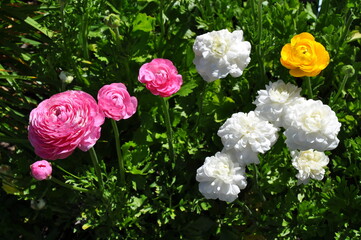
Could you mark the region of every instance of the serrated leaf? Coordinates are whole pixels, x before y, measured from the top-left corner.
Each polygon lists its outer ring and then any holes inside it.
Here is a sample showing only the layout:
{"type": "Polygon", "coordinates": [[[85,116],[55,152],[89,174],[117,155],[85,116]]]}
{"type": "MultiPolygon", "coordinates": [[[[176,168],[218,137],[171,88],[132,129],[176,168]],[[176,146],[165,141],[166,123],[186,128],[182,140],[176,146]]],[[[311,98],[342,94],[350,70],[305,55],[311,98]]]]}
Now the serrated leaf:
{"type": "Polygon", "coordinates": [[[193,89],[199,85],[194,81],[190,81],[186,83],[180,88],[180,89],[177,93],[176,95],[183,96],[183,97],[188,95],[193,92],[193,89]]]}

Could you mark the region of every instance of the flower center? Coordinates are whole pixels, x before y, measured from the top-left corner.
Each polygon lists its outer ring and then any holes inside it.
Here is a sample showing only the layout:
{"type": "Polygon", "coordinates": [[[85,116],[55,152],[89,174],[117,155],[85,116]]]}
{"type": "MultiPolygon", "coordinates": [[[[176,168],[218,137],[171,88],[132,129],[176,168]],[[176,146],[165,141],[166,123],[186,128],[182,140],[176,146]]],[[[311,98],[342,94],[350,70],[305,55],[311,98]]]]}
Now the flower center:
{"type": "Polygon", "coordinates": [[[296,54],[298,58],[302,61],[310,61],[312,57],[311,51],[310,50],[307,46],[303,45],[298,45],[300,46],[296,46],[296,54]]]}
{"type": "Polygon", "coordinates": [[[242,129],[241,128],[241,133],[243,136],[246,135],[250,134],[254,132],[255,132],[256,128],[254,127],[256,127],[254,123],[255,122],[252,122],[247,119],[242,119],[241,125],[242,129]]]}
{"type": "Polygon", "coordinates": [[[162,84],[166,82],[168,78],[168,74],[167,71],[166,71],[162,69],[160,70],[158,70],[155,74],[155,83],[158,84],[162,84]]]}
{"type": "Polygon", "coordinates": [[[310,115],[306,116],[304,120],[304,124],[307,130],[312,131],[310,132],[315,132],[319,131],[322,127],[322,117],[319,115],[322,115],[318,112],[314,112],[310,115]]]}
{"type": "Polygon", "coordinates": [[[211,51],[216,55],[220,57],[224,56],[227,51],[228,51],[228,47],[224,40],[222,39],[218,36],[216,36],[213,40],[211,51]]]}
{"type": "Polygon", "coordinates": [[[217,178],[222,180],[222,181],[227,183],[228,182],[232,181],[231,172],[231,168],[228,163],[223,161],[219,161],[213,169],[213,176],[217,178]]]}
{"type": "Polygon", "coordinates": [[[62,122],[66,120],[66,108],[63,106],[57,106],[53,111],[53,115],[55,116],[57,120],[62,122]]]}
{"type": "Polygon", "coordinates": [[[114,94],[111,99],[112,99],[113,104],[116,106],[122,106],[123,100],[122,96],[121,96],[118,94],[114,94]]]}
{"type": "Polygon", "coordinates": [[[285,87],[286,86],[281,86],[275,89],[270,89],[269,94],[270,98],[273,102],[277,102],[282,103],[286,102],[289,97],[289,93],[285,87]]]}

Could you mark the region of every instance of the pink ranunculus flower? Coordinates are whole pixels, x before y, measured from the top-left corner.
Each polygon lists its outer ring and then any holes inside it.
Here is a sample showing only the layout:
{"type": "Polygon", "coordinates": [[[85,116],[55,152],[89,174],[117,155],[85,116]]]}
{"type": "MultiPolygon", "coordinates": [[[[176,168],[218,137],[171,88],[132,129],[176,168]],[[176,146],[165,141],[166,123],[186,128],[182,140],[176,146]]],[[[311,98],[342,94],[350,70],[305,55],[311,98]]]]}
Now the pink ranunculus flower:
{"type": "Polygon", "coordinates": [[[122,83],[111,83],[113,84],[103,86],[98,92],[97,98],[98,100],[98,105],[100,109],[105,115],[105,117],[111,118],[117,121],[124,119],[130,118],[136,111],[137,106],[138,102],[136,97],[130,96],[125,85],[122,83]]]}
{"type": "Polygon", "coordinates": [[[36,162],[31,165],[30,164],[31,174],[36,180],[42,180],[49,179],[52,173],[52,167],[50,163],[48,161],[44,160],[41,160],[36,162]]]}
{"type": "Polygon", "coordinates": [[[97,103],[92,96],[82,91],[71,90],[56,94],[40,103],[37,107],[31,111],[28,129],[28,136],[29,140],[35,149],[35,153],[42,158],[50,160],[63,159],[69,156],[77,147],[83,151],[89,150],[96,142],[100,137],[101,126],[104,122],[105,118],[103,112],[99,108],[97,103]]]}
{"type": "Polygon", "coordinates": [[[170,60],[166,59],[157,58],[148,63],[146,63],[140,68],[139,73],[138,80],[141,82],[146,84],[146,88],[150,90],[152,94],[161,96],[162,97],[168,97],[177,92],[180,88],[183,82],[182,77],[178,72],[176,68],[170,60]]]}

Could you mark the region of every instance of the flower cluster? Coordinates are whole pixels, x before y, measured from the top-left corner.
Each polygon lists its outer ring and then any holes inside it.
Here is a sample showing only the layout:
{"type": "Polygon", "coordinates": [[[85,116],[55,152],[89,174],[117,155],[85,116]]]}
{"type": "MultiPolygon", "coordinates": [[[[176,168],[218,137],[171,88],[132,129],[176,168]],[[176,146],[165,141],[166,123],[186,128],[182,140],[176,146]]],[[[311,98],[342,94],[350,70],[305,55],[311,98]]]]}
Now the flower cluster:
{"type": "Polygon", "coordinates": [[[332,109],[320,101],[308,100],[300,96],[301,89],[290,83],[285,84],[281,79],[266,86],[266,90],[259,90],[255,101],[253,102],[256,106],[255,111],[234,113],[218,130],[218,135],[221,139],[223,146],[221,153],[217,153],[215,157],[206,158],[206,162],[198,169],[196,178],[200,183],[199,188],[201,193],[207,198],[218,198],[232,203],[236,198],[235,194],[239,193],[240,185],[228,179],[239,179],[239,173],[244,177],[242,183],[246,184],[245,169],[246,165],[259,163],[258,154],[267,152],[277,140],[279,130],[283,127],[287,146],[292,152],[293,159],[292,164],[299,172],[296,176],[300,183],[306,184],[310,178],[318,180],[323,179],[325,168],[329,160],[323,151],[335,149],[339,142],[337,136],[341,125],[332,109]],[[231,170],[235,166],[239,166],[243,171],[237,172],[231,170]],[[236,191],[230,191],[230,181],[236,191]],[[227,168],[224,163],[228,161],[227,168]]]}
{"type": "Polygon", "coordinates": [[[115,84],[107,85],[100,89],[98,96],[98,104],[92,96],[85,92],[77,90],[70,90],[56,94],[41,102],[36,108],[31,111],[30,116],[28,130],[28,137],[30,142],[33,146],[36,154],[42,158],[50,160],[63,159],[69,156],[77,148],[86,151],[93,147],[100,137],[101,131],[101,126],[104,122],[106,116],[115,120],[118,120],[129,117],[134,114],[137,106],[137,101],[135,97],[130,97],[124,84],[116,83],[115,84]]]}
{"type": "MultiPolygon", "coordinates": [[[[130,95],[126,87],[123,83],[113,83],[108,85],[104,85],[98,92],[97,97],[98,102],[88,93],[78,90],[70,90],[56,94],[43,101],[35,108],[31,111],[30,116],[28,130],[28,137],[30,142],[34,148],[37,155],[42,158],[50,160],[63,159],[69,157],[77,147],[83,151],[87,151],[95,145],[101,134],[101,127],[104,122],[106,117],[116,121],[129,118],[136,113],[138,102],[137,98],[130,95]]],[[[180,88],[182,84],[182,76],[178,73],[176,68],[170,60],[164,59],[155,59],[149,63],[144,64],[140,69],[138,78],[140,82],[145,83],[147,88],[154,94],[163,97],[167,97],[177,92],[180,88]]],[[[45,160],[38,161],[31,165],[31,172],[33,177],[38,180],[48,179],[52,171],[50,163],[45,160]]],[[[59,76],[63,82],[72,81],[67,78],[69,74],[63,71],[59,76]]]]}
{"type": "Polygon", "coordinates": [[[324,104],[319,100],[305,99],[299,95],[300,89],[290,83],[286,84],[281,80],[266,86],[266,91],[262,90],[258,92],[258,97],[254,103],[256,104],[259,114],[272,123],[285,129],[283,134],[287,137],[285,142],[287,146],[293,153],[293,166],[300,172],[296,176],[300,181],[300,183],[307,183],[309,178],[321,180],[325,171],[320,169],[326,166],[329,160],[321,160],[326,158],[323,151],[335,149],[338,145],[339,141],[337,137],[340,130],[341,125],[336,115],[329,106],[324,104]],[[316,162],[321,162],[326,164],[316,164],[316,162]],[[276,95],[284,97],[274,97],[276,95]],[[318,169],[316,174],[314,169],[318,169]],[[299,151],[299,155],[295,153],[299,151]]]}
{"type": "MultiPolygon", "coordinates": [[[[235,113],[217,130],[223,144],[223,149],[213,157],[207,158],[203,166],[198,169],[196,179],[200,182],[199,190],[207,198],[218,199],[230,202],[234,201],[241,188],[236,182],[229,181],[230,179],[239,178],[232,167],[240,166],[245,180],[244,167],[249,164],[259,164],[258,154],[267,152],[277,140],[279,130],[283,127],[287,147],[292,151],[293,165],[299,172],[296,176],[300,183],[307,183],[310,178],[318,180],[322,179],[325,173],[324,169],[328,162],[328,157],[322,152],[336,148],[339,142],[337,136],[341,126],[336,115],[329,106],[325,105],[320,101],[308,100],[300,96],[301,89],[290,83],[285,84],[281,79],[266,86],[266,90],[259,90],[258,95],[253,103],[257,106],[254,111],[247,113],[235,113]]],[[[227,29],[208,33],[197,37],[193,47],[195,54],[194,62],[198,72],[206,81],[210,82],[219,78],[223,78],[230,74],[234,77],[240,76],[250,60],[249,56],[251,47],[248,42],[243,41],[243,31],[237,31],[230,33],[227,29]]],[[[315,41],[314,37],[308,33],[302,33],[293,37],[290,43],[282,47],[280,63],[290,70],[290,74],[295,77],[312,76],[318,75],[329,63],[329,55],[323,45],[315,41]]],[[[308,92],[312,98],[312,91],[308,92]]]]}

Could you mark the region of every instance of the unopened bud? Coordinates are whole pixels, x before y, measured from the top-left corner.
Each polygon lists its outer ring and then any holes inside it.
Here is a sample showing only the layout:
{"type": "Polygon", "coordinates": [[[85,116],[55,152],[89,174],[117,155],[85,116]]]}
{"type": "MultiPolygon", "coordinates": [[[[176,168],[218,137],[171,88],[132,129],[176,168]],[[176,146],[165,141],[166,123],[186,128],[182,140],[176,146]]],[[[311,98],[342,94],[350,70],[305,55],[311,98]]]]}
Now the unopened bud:
{"type": "Polygon", "coordinates": [[[349,77],[351,77],[355,74],[355,70],[352,65],[346,65],[342,67],[341,72],[345,75],[349,77]]]}
{"type": "Polygon", "coordinates": [[[61,81],[67,84],[69,84],[73,81],[74,77],[68,72],[63,71],[59,74],[59,79],[60,77],[61,81]]]}
{"type": "Polygon", "coordinates": [[[40,198],[41,199],[31,200],[31,208],[35,210],[39,210],[43,209],[46,205],[46,203],[44,199],[40,198]]]}
{"type": "Polygon", "coordinates": [[[121,24],[121,20],[119,16],[115,14],[111,14],[107,16],[104,19],[105,23],[111,28],[116,28],[120,26],[121,24]]]}

